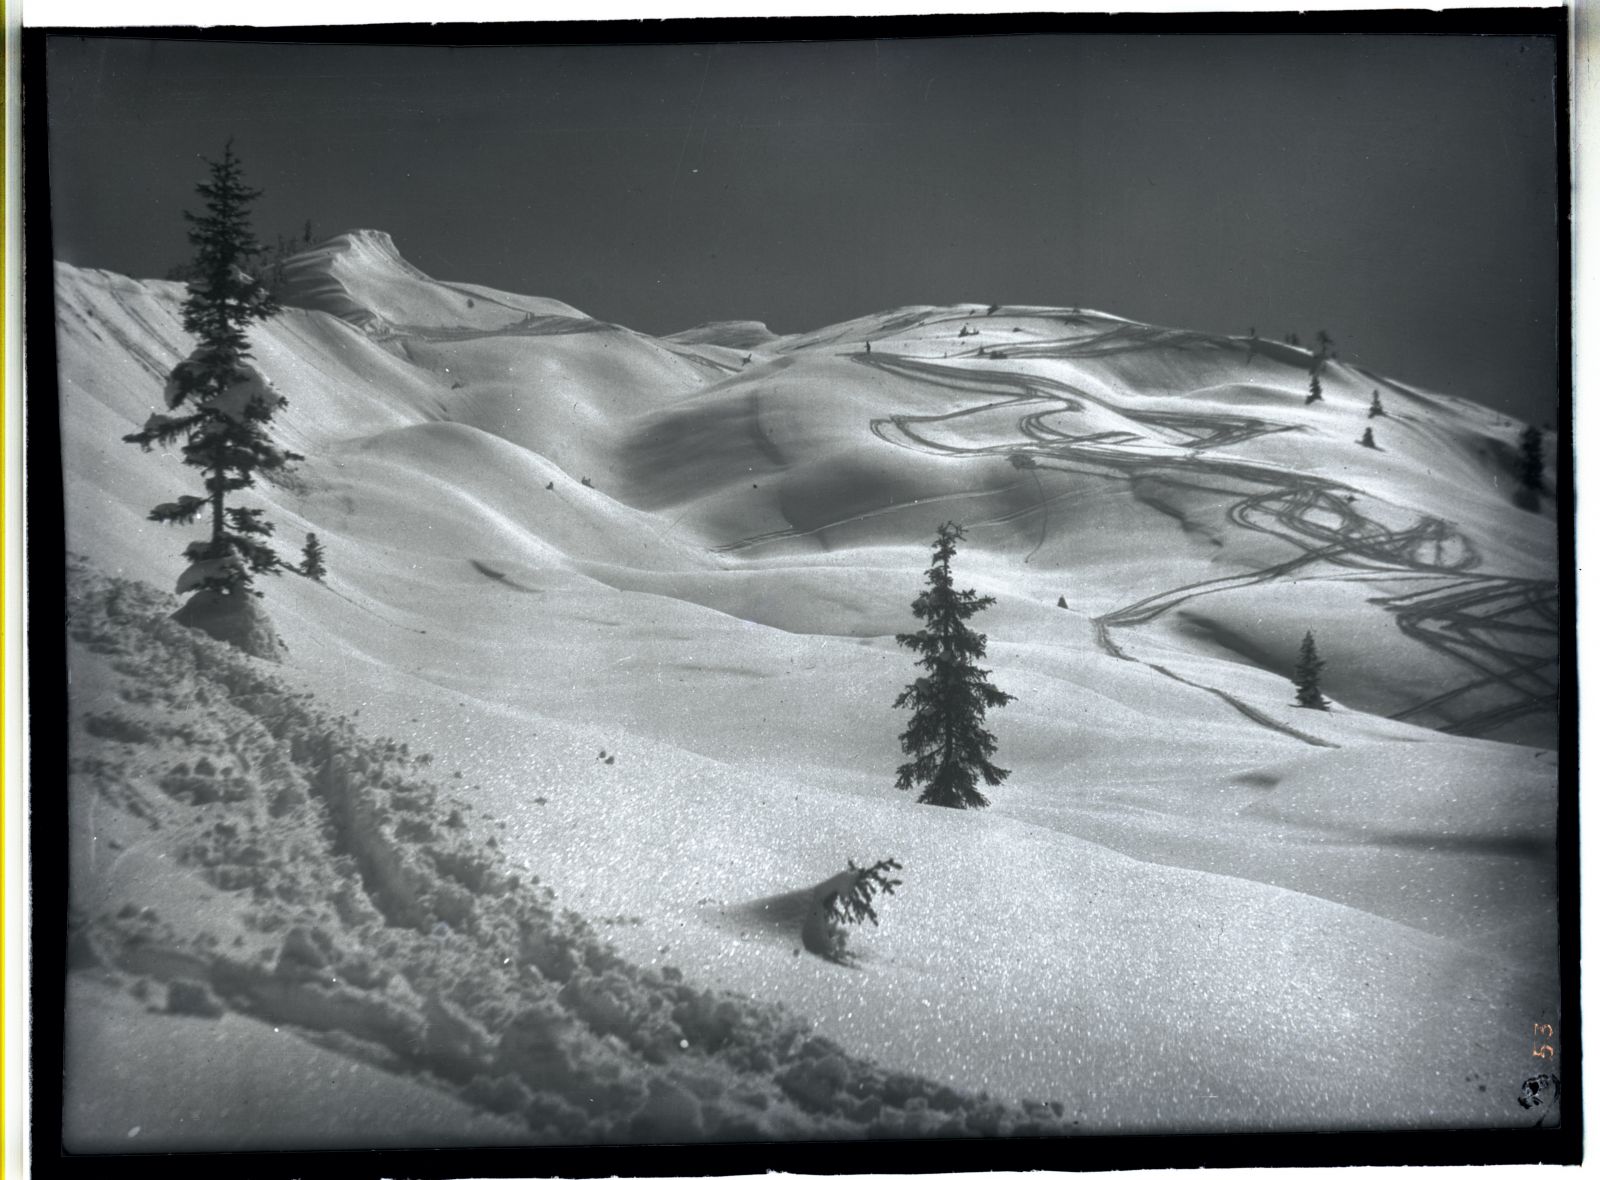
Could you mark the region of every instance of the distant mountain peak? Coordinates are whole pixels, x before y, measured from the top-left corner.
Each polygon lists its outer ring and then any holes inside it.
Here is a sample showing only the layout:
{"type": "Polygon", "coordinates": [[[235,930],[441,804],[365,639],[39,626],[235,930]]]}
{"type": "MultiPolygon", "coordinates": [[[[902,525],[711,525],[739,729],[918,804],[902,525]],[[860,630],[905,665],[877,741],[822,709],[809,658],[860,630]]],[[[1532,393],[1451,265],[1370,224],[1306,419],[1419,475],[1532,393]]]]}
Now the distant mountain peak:
{"type": "Polygon", "coordinates": [[[587,319],[581,312],[557,300],[515,295],[469,284],[447,283],[430,276],[404,258],[391,235],[381,230],[359,227],[325,239],[286,260],[277,292],[284,305],[325,312],[368,332],[392,328],[406,328],[496,331],[534,316],[563,316],[587,319]]]}
{"type": "Polygon", "coordinates": [[[763,322],[755,320],[711,321],[662,338],[682,344],[711,344],[734,348],[755,348],[779,339],[763,322]]]}

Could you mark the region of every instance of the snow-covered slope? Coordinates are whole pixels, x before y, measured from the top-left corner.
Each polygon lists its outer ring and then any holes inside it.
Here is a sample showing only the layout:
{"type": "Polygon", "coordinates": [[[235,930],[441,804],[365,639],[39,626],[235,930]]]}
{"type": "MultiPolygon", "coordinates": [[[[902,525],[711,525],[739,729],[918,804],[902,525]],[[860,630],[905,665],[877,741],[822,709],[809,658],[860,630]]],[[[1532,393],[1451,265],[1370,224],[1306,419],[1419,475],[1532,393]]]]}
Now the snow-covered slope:
{"type": "MultiPolygon", "coordinates": [[[[263,587],[288,653],[280,674],[368,736],[404,740],[466,783],[463,838],[548,882],[629,964],[787,1004],[851,1056],[1008,1100],[1053,1099],[1079,1129],[1487,1125],[1525,1121],[1526,1023],[1555,1013],[1555,523],[1513,503],[1510,460],[1521,423],[1331,360],[1321,372],[1322,402],[1305,403],[1312,357],[1302,348],[1151,327],[1079,308],[920,306],[738,348],[716,325],[657,341],[545,300],[433,282],[406,265],[383,234],[337,238],[290,264],[294,306],[252,333],[258,363],[289,402],[273,429],[308,461],[242,500],[266,507],[288,552],[313,530],[327,546],[327,584],[286,577],[263,587]],[[956,578],[998,601],[979,617],[995,682],[1017,700],[989,718],[1010,776],[982,813],[921,808],[892,789],[903,718],[888,707],[913,670],[892,636],[908,628],[935,526],[950,518],[966,526],[956,578]],[[797,928],[810,888],[845,867],[895,855],[906,883],[855,941],[856,971],[801,953],[797,928]],[[1286,677],[1307,628],[1327,661],[1328,713],[1297,708],[1286,677]]],[[[68,545],[101,574],[171,588],[186,537],[142,519],[193,482],[176,457],[119,442],[159,405],[166,372],[192,348],[177,322],[182,288],[57,266],[68,545]]],[[[143,861],[86,905],[85,921],[182,885],[194,871],[143,861]]],[[[138,764],[148,796],[169,753],[159,746],[138,764]]],[[[173,901],[173,939],[193,937],[192,902],[173,901]]],[[[623,1103],[593,1134],[624,1134],[636,1109],[623,1103]]],[[[186,805],[196,824],[228,822],[216,802],[186,805]]],[[[356,1053],[363,1026],[342,1021],[335,1049],[356,1053]]],[[[722,1117],[680,1111],[686,1135],[722,1117]]]]}
{"type": "Polygon", "coordinates": [[[537,874],[509,870],[493,836],[471,831],[477,785],[430,770],[431,756],[394,740],[370,741],[259,663],[172,624],[167,595],[72,564],[73,791],[69,805],[73,875],[65,1144],[73,1152],[97,1151],[444,1145],[1062,1131],[1058,1109],[991,1101],[851,1056],[776,1006],[697,987],[673,967],[642,967],[618,955],[581,917],[557,909],[537,874]]]}

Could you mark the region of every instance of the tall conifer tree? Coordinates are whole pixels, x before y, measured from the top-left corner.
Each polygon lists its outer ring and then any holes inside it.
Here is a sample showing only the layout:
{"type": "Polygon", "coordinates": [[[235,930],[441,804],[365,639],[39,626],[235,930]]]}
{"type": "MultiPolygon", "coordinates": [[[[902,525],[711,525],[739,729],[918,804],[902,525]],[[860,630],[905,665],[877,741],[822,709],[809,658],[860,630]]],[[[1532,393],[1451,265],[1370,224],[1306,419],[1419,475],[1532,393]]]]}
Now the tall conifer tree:
{"type": "Polygon", "coordinates": [[[182,310],[184,328],[199,339],[198,347],[171,372],[164,392],[168,413],[153,413],[141,430],[123,438],[146,449],[182,439],[182,462],[203,472],[204,496],[186,495],[153,508],[148,519],[185,526],[208,514],[210,537],[192,542],[184,552],[189,564],[177,583],[178,594],[200,594],[214,606],[260,593],[251,589],[255,575],[281,572],[287,566],[267,542],[274,529],[258,509],[226,505],[228,495],[253,486],[257,472],[271,472],[303,457],[274,445],[267,433],[268,422],[285,401],[252,362],[246,331],[251,324],[274,315],[279,308],[264,286],[247,271],[262,254],[250,223],[249,206],[261,193],[246,186],[230,140],[220,161],[208,161],[210,180],[197,186],[205,211],[184,213],[196,252],[188,295],[182,310]]]}
{"type": "Polygon", "coordinates": [[[1002,707],[1015,698],[988,683],[988,672],[974,663],[986,654],[986,636],[969,630],[965,621],[994,602],[994,598],[954,588],[949,564],[964,530],[949,522],[939,526],[932,563],[926,574],[928,586],[912,604],[913,614],[925,624],[919,632],[896,635],[897,643],[917,653],[924,674],[900,693],[893,706],[911,708],[914,715],[900,739],[903,752],[912,758],[900,767],[895,787],[903,790],[919,784],[924,788],[917,802],[955,808],[985,807],[989,801],[976,786],[979,779],[992,788],[1011,773],[990,763],[997,742],[982,726],[987,708],[1002,707]]]}

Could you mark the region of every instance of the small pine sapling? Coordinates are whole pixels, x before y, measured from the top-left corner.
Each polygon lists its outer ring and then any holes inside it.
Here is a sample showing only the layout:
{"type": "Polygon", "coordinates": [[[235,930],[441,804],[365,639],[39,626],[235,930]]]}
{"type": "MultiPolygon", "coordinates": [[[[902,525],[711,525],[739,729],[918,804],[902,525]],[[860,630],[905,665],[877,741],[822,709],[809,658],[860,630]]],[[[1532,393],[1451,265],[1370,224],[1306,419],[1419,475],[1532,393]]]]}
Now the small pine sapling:
{"type": "Polygon", "coordinates": [[[880,893],[886,896],[893,894],[904,881],[889,876],[890,872],[904,868],[895,858],[887,858],[867,867],[856,866],[853,860],[847,861],[849,870],[856,875],[847,889],[831,892],[823,902],[823,907],[833,921],[844,924],[861,925],[868,921],[877,926],[879,920],[871,900],[880,893]]]}
{"type": "Polygon", "coordinates": [[[1332,354],[1332,340],[1325,331],[1319,330],[1317,337],[1317,346],[1312,358],[1310,368],[1310,390],[1306,400],[1308,404],[1323,400],[1320,373],[1327,360],[1332,354]]]}
{"type": "Polygon", "coordinates": [[[1378,390],[1374,389],[1372,395],[1372,401],[1368,411],[1369,418],[1381,417],[1386,415],[1378,390]]]}
{"type": "Polygon", "coordinates": [[[1328,706],[1320,690],[1320,676],[1327,663],[1318,656],[1312,633],[1308,630],[1301,644],[1299,656],[1294,672],[1293,682],[1296,689],[1296,702],[1298,706],[1326,711],[1328,706]]]}
{"type": "Polygon", "coordinates": [[[878,924],[873,900],[878,894],[891,895],[902,881],[888,874],[902,867],[896,859],[889,858],[864,868],[848,860],[848,868],[816,888],[801,933],[802,946],[830,962],[848,963],[848,926],[870,922],[878,924]]]}
{"type": "Polygon", "coordinates": [[[303,549],[301,562],[298,568],[299,573],[317,582],[322,582],[326,573],[324,558],[324,548],[315,533],[308,533],[303,549]]]}
{"type": "Polygon", "coordinates": [[[1359,441],[1361,445],[1373,449],[1378,449],[1373,434],[1372,427],[1368,426],[1365,430],[1363,435],[1359,441]]]}

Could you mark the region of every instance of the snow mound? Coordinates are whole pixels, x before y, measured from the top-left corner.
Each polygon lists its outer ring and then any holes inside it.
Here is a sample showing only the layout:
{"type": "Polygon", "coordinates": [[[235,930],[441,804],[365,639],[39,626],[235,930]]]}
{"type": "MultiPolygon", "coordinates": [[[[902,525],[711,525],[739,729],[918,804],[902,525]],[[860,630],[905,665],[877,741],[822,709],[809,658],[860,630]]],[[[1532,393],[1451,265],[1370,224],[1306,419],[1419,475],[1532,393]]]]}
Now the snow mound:
{"type": "Polygon", "coordinates": [[[694,361],[635,333],[618,330],[524,335],[514,332],[468,341],[412,340],[405,347],[411,363],[452,386],[443,407],[450,420],[477,428],[551,460],[578,479],[585,475],[614,487],[633,476],[618,454],[636,419],[701,390],[724,372],[709,373],[694,361]]]}
{"type": "Polygon", "coordinates": [[[1424,743],[1346,749],[1247,772],[1271,789],[1246,812],[1359,834],[1362,838],[1420,845],[1478,844],[1536,851],[1552,848],[1556,829],[1556,790],[1548,758],[1528,749],[1481,742],[1446,746],[1424,743]]]}
{"type": "Polygon", "coordinates": [[[366,539],[423,557],[453,557],[490,552],[550,569],[578,560],[602,560],[634,566],[673,569],[706,564],[704,557],[661,538],[658,521],[613,499],[609,472],[575,460],[567,469],[496,434],[456,422],[430,422],[386,432],[339,450],[329,466],[327,485],[312,494],[308,507],[348,539],[366,539]],[[360,511],[347,515],[334,508],[353,489],[360,489],[360,511]],[[589,487],[581,481],[593,472],[589,487]]]}
{"type": "MultiPolygon", "coordinates": [[[[247,594],[224,595],[212,590],[198,589],[173,616],[173,620],[181,625],[204,633],[245,653],[270,662],[281,662],[283,645],[270,618],[253,597],[247,594]]],[[[177,592],[182,594],[194,587],[202,586],[208,577],[237,577],[243,567],[235,554],[223,559],[209,559],[192,563],[179,578],[177,592]]]]}

